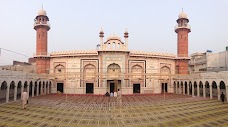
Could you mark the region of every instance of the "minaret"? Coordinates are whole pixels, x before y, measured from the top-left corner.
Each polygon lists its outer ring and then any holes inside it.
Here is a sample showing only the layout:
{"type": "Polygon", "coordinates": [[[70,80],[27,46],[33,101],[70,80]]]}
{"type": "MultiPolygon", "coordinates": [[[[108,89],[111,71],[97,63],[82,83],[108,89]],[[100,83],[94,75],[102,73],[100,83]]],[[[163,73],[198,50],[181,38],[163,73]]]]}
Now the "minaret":
{"type": "Polygon", "coordinates": [[[36,31],[36,57],[35,55],[36,61],[36,71],[38,74],[43,73],[47,73],[49,68],[50,62],[50,60],[48,56],[48,37],[48,32],[50,28],[49,19],[46,14],[46,11],[42,8],[38,13],[38,14],[34,20],[34,28],[36,31]]]}
{"type": "Polygon", "coordinates": [[[100,41],[100,50],[103,50],[103,41],[104,33],[102,29],[102,27],[99,33],[100,41]]]}
{"type": "Polygon", "coordinates": [[[189,61],[188,54],[188,33],[191,32],[191,29],[188,23],[189,21],[188,17],[187,19],[187,14],[183,12],[183,9],[179,16],[177,20],[178,25],[175,27],[175,31],[177,34],[177,51],[176,68],[176,73],[179,74],[188,74],[188,59],[189,61]]]}
{"type": "Polygon", "coordinates": [[[127,27],[126,30],[124,34],[125,42],[126,50],[128,50],[128,40],[129,34],[127,30],[127,27]]]}

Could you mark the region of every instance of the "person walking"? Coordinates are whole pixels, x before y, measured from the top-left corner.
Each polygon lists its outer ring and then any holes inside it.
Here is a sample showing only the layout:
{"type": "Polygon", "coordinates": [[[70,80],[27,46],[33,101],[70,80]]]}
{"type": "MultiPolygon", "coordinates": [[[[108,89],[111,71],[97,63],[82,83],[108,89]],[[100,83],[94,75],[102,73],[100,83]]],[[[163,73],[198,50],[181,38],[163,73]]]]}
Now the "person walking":
{"type": "Polygon", "coordinates": [[[222,102],[224,103],[225,97],[225,95],[223,93],[223,91],[220,97],[222,102]]]}
{"type": "Polygon", "coordinates": [[[120,90],[121,89],[118,89],[117,96],[117,102],[119,105],[120,107],[122,104],[122,94],[120,90]]]}
{"type": "Polygon", "coordinates": [[[25,109],[26,109],[26,105],[28,102],[28,95],[26,90],[24,90],[24,92],[22,94],[22,99],[21,97],[22,103],[22,108],[25,109]]]}

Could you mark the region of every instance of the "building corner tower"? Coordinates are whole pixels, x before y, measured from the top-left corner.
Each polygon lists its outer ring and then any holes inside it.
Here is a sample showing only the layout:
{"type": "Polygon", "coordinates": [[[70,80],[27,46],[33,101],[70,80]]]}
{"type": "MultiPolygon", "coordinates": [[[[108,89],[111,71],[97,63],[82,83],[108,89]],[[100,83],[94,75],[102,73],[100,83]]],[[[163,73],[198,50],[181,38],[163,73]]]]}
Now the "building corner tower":
{"type": "Polygon", "coordinates": [[[188,59],[189,61],[188,52],[188,33],[192,31],[191,30],[189,23],[188,25],[189,19],[187,18],[187,14],[183,12],[183,9],[179,16],[177,20],[177,24],[178,23],[176,27],[175,26],[175,31],[177,34],[177,57],[175,62],[176,66],[176,74],[188,74],[188,59]]]}
{"type": "Polygon", "coordinates": [[[48,55],[48,32],[50,28],[49,19],[46,14],[46,11],[42,9],[38,12],[38,14],[34,20],[34,28],[36,31],[36,56],[35,54],[36,62],[36,71],[38,74],[47,73],[48,73],[49,68],[50,64],[50,57],[48,55]]]}

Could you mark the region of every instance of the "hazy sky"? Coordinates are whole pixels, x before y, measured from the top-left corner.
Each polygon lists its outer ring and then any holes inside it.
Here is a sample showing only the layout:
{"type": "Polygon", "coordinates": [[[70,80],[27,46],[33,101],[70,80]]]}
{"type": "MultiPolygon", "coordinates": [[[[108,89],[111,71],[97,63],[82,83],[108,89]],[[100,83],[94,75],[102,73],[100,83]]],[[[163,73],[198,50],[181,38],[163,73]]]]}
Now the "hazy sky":
{"type": "MultiPolygon", "coordinates": [[[[0,0],[0,47],[32,57],[36,49],[36,32],[33,28],[34,19],[37,15],[38,11],[43,7],[47,14],[50,20],[51,28],[48,34],[48,51],[51,52],[56,51],[79,50],[87,50],[96,49],[96,45],[99,44],[99,31],[102,26],[105,35],[104,40],[106,40],[108,36],[114,33],[119,36],[124,41],[123,33],[127,27],[129,34],[129,50],[133,50],[157,52],[164,52],[176,54],[177,46],[177,36],[174,31],[174,27],[179,14],[183,8],[185,13],[187,13],[192,30],[189,34],[189,54],[196,52],[205,52],[208,48],[214,52],[219,52],[224,51],[226,46],[228,46],[228,0],[155,0],[73,0],[0,0]]],[[[2,50],[1,49],[0,65],[11,64],[13,60],[23,61],[27,61],[27,57],[22,56],[2,50]]]]}

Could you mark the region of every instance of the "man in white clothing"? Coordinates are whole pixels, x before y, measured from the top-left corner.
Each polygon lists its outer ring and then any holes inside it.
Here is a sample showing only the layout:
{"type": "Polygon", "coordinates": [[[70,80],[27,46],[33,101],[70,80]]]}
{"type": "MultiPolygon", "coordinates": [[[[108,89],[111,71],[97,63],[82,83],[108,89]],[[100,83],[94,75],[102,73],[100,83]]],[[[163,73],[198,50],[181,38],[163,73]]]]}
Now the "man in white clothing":
{"type": "Polygon", "coordinates": [[[24,92],[22,94],[22,99],[21,97],[22,102],[22,106],[24,110],[26,108],[26,106],[28,99],[28,95],[26,90],[24,90],[24,92]]]}
{"type": "Polygon", "coordinates": [[[117,102],[120,107],[122,104],[122,94],[120,90],[121,89],[118,89],[117,96],[117,102]]]}

